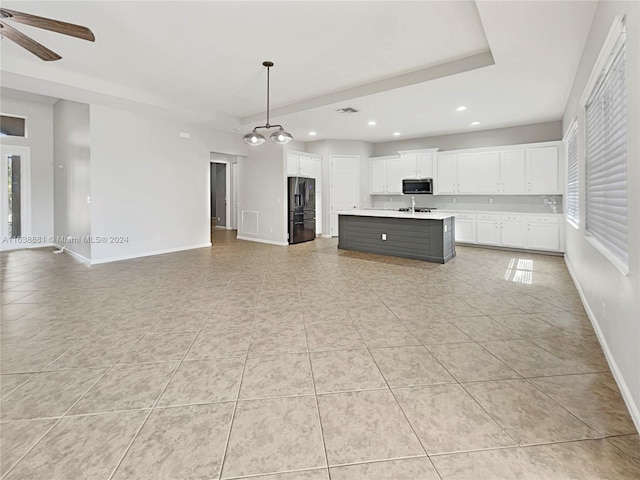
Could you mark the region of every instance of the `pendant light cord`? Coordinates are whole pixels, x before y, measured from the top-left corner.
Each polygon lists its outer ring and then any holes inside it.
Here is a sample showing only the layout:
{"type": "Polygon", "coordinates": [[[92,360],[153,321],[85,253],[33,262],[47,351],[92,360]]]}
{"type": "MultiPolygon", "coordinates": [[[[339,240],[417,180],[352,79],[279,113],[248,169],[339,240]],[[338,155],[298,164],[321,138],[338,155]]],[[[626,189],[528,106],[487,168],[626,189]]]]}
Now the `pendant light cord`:
{"type": "Polygon", "coordinates": [[[267,129],[270,128],[269,117],[269,110],[270,104],[269,106],[270,92],[270,67],[267,67],[267,114],[266,125],[267,129]]]}

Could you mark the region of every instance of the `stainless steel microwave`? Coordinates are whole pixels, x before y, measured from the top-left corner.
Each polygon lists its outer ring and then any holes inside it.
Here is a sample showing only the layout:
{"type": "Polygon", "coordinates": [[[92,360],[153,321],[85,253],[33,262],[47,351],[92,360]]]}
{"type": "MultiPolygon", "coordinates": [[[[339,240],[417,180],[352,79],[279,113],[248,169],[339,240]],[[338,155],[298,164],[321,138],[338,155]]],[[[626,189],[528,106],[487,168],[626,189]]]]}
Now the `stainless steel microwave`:
{"type": "Polygon", "coordinates": [[[402,183],[403,189],[403,194],[433,194],[433,178],[423,178],[421,179],[403,179],[402,183]]]}

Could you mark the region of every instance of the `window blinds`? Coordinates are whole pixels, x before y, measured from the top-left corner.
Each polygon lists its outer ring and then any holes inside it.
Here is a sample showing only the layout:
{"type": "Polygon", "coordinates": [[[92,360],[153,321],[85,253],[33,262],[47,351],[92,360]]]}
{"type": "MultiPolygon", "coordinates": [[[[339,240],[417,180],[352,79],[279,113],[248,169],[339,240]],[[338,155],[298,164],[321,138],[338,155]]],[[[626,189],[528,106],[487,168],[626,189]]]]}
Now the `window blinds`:
{"type": "Polygon", "coordinates": [[[611,56],[612,60],[605,68],[586,105],[586,212],[585,225],[587,232],[595,238],[601,245],[628,267],[627,231],[626,134],[625,49],[623,33],[611,56]]]}
{"type": "Polygon", "coordinates": [[[568,219],[578,226],[579,222],[579,213],[578,170],[577,139],[577,125],[574,123],[574,127],[570,128],[567,140],[567,174],[566,197],[566,215],[568,219]]]}

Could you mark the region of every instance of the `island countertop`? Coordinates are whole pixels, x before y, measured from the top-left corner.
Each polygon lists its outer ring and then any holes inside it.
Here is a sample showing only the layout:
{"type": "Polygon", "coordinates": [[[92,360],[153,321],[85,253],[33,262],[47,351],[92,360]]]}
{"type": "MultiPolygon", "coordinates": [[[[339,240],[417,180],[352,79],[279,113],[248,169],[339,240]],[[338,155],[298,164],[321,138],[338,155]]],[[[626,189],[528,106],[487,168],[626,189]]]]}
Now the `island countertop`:
{"type": "Polygon", "coordinates": [[[364,216],[368,217],[397,218],[423,220],[442,220],[455,216],[455,214],[449,213],[441,213],[433,212],[429,213],[423,212],[403,212],[391,210],[357,209],[338,211],[334,212],[339,215],[364,216]]]}

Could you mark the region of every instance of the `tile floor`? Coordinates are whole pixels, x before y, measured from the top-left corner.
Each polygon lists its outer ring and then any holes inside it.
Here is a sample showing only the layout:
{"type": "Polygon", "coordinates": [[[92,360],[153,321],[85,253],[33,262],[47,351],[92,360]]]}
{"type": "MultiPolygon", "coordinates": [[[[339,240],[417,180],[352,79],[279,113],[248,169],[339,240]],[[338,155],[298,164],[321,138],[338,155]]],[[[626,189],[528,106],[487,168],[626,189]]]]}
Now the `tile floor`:
{"type": "Polygon", "coordinates": [[[45,249],[2,254],[1,474],[6,479],[225,479],[251,477],[266,480],[459,479],[640,479],[640,441],[561,257],[459,247],[456,259],[442,265],[337,250],[333,238],[284,248],[234,240],[232,232],[216,230],[211,248],[88,267],[45,249]]]}

